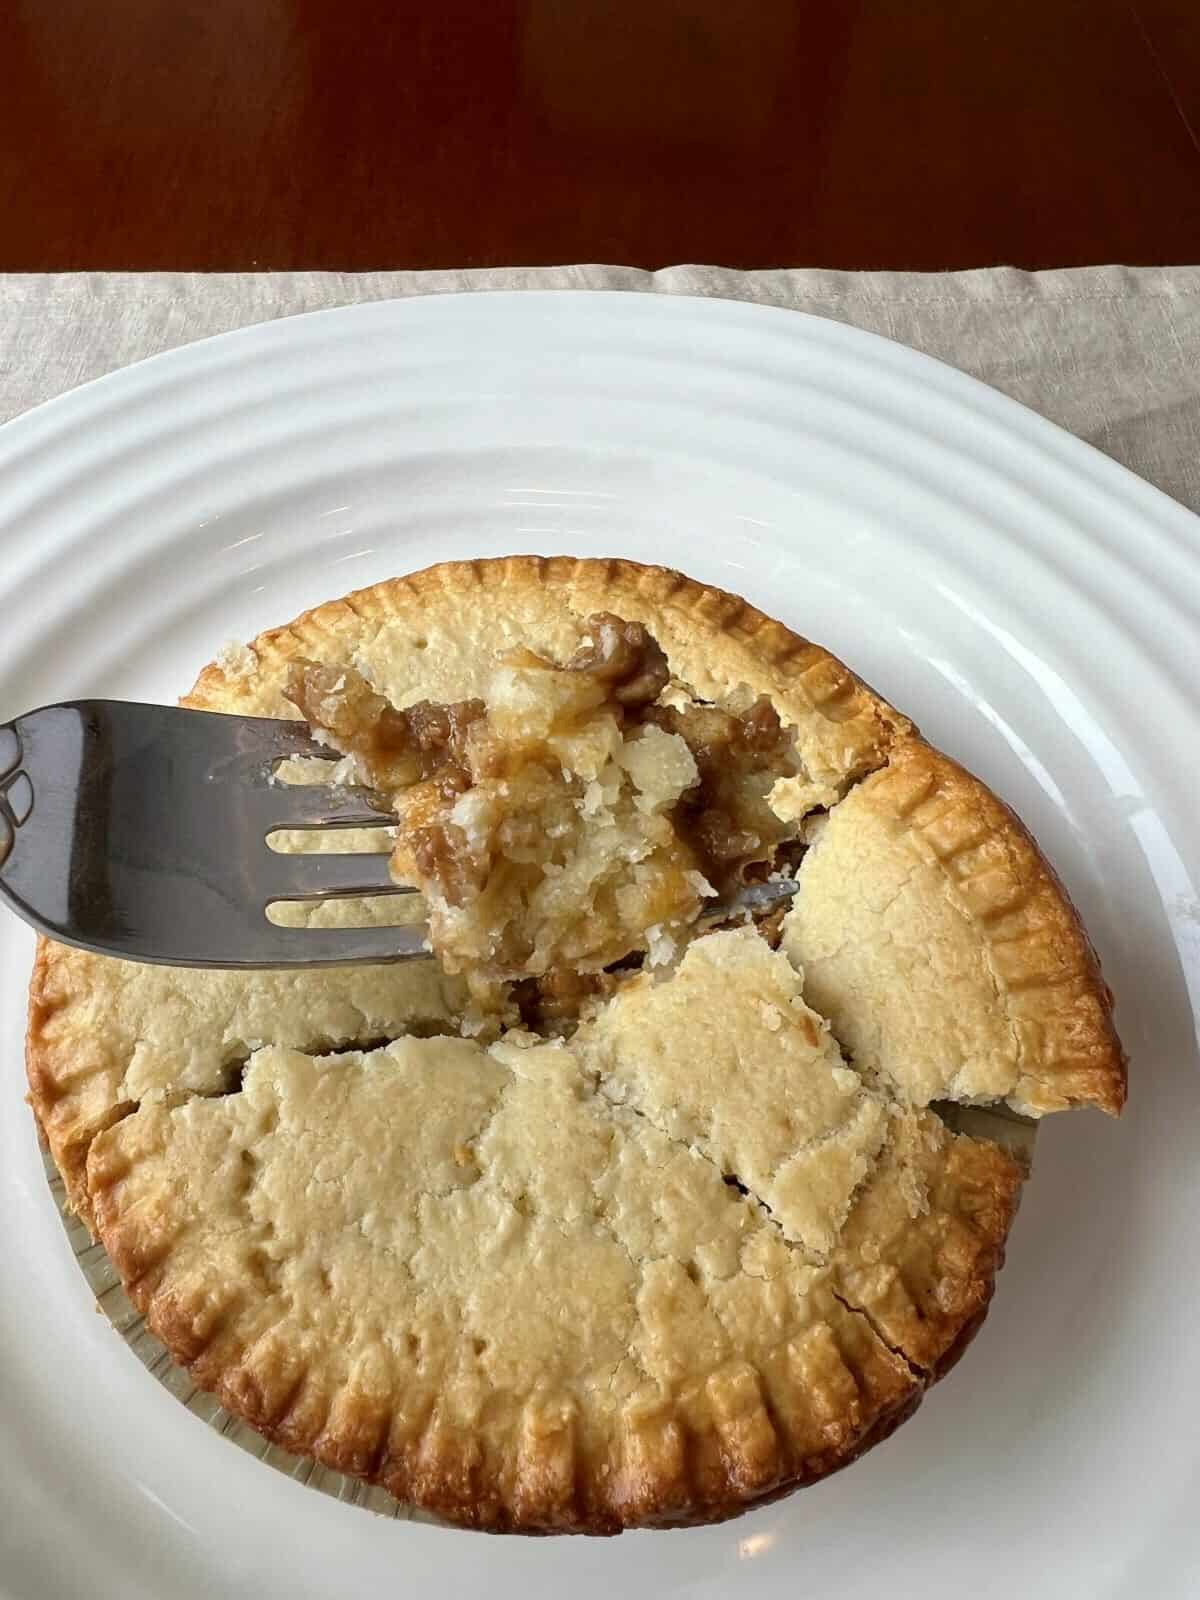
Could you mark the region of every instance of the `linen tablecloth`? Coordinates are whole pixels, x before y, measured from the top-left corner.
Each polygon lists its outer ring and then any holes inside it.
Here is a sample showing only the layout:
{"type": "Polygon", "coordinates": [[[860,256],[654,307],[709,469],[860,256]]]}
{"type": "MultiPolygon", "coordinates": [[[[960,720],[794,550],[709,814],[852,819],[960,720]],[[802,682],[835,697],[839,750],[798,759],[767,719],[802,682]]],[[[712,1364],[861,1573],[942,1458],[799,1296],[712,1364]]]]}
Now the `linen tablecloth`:
{"type": "Polygon", "coordinates": [[[1129,269],[1114,266],[1030,273],[1004,268],[935,275],[805,269],[742,272],[705,266],[678,266],[652,273],[632,268],[584,265],[551,268],[421,272],[192,274],[100,273],[0,276],[0,421],[107,371],[200,337],[296,312],[397,296],[504,288],[593,288],[695,294],[770,304],[822,315],[885,334],[980,377],[1105,451],[1188,506],[1200,512],[1200,267],[1129,269]]]}

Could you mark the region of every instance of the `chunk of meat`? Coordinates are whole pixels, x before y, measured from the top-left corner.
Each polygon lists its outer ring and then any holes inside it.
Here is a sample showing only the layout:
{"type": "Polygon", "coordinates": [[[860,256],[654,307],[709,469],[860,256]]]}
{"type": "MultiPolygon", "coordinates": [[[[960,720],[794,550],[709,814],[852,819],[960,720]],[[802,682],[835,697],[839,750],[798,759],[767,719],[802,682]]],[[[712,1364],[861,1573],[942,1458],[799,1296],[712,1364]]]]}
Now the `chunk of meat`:
{"type": "Polygon", "coordinates": [[[351,668],[324,666],[300,657],[290,665],[285,693],[313,728],[328,733],[339,749],[360,759],[372,784],[384,790],[404,788],[421,781],[434,780],[447,799],[471,787],[467,746],[471,728],[485,716],[484,702],[476,699],[445,705],[423,700],[403,710],[394,707],[351,668]]]}
{"type": "Polygon", "coordinates": [[[762,695],[746,710],[737,714],[714,705],[650,706],[644,719],[682,737],[692,752],[700,782],[680,800],[674,816],[675,826],[698,853],[707,879],[723,894],[731,893],[744,881],[747,868],[768,860],[786,831],[765,800],[774,781],[786,772],[793,753],[790,739],[769,699],[762,695]]]}
{"type": "Polygon", "coordinates": [[[588,673],[607,685],[609,699],[629,710],[647,706],[656,700],[666,686],[670,675],[667,657],[661,647],[641,623],[623,620],[609,613],[596,613],[587,619],[582,642],[565,665],[565,670],[588,673]]]}

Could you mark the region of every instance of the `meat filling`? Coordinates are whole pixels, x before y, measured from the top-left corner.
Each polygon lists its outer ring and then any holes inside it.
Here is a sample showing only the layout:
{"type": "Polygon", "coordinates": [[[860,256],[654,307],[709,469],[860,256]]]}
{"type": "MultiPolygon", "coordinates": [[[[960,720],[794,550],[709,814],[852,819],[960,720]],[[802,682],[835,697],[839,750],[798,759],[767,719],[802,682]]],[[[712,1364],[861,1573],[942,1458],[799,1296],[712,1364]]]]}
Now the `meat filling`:
{"type": "Polygon", "coordinates": [[[500,657],[485,696],[445,705],[423,700],[398,709],[352,669],[296,661],[286,691],[313,728],[354,760],[360,778],[393,797],[399,823],[392,873],[422,890],[429,905],[431,941],[445,968],[486,986],[518,985],[510,1000],[537,1027],[556,1026],[611,983],[604,970],[641,955],[649,966],[673,960],[708,901],[731,894],[749,877],[764,876],[796,827],[775,815],[767,798],[777,780],[801,771],[791,738],[766,696],[736,710],[697,700],[671,678],[667,655],[642,624],[601,612],[587,619],[577,649],[561,664],[523,648],[500,657]]]}

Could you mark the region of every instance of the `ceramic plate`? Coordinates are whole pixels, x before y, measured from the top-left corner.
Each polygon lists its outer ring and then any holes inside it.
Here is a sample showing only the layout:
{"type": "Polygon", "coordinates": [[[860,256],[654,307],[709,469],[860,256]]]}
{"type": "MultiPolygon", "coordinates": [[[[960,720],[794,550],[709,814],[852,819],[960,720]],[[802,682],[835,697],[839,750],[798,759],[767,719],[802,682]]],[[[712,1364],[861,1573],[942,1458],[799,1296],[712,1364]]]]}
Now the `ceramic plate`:
{"type": "Polygon", "coordinates": [[[893,1439],[829,1482],[717,1528],[586,1541],[501,1539],[384,1519],[291,1482],[208,1430],[151,1377],[96,1310],[56,1215],[22,1093],[23,1004],[33,940],[8,916],[0,920],[5,1090],[0,1100],[0,1586],[9,1597],[313,1596],[481,1592],[493,1597],[659,1595],[1010,1597],[1195,1596],[1200,1579],[1200,1364],[1193,1358],[1200,1277],[1200,1097],[1194,1011],[1199,980],[1200,522],[1106,459],[983,386],[912,352],[828,321],[734,303],[624,294],[526,293],[421,299],[316,313],[196,344],[87,386],[0,429],[0,717],[81,694],[173,700],[218,647],[347,590],[445,558],[530,551],[627,556],[670,564],[737,592],[833,649],[1018,808],[1062,873],[1100,949],[1132,1060],[1130,1108],[1119,1124],[1089,1112],[1046,1125],[991,1317],[961,1365],[893,1439]]]}

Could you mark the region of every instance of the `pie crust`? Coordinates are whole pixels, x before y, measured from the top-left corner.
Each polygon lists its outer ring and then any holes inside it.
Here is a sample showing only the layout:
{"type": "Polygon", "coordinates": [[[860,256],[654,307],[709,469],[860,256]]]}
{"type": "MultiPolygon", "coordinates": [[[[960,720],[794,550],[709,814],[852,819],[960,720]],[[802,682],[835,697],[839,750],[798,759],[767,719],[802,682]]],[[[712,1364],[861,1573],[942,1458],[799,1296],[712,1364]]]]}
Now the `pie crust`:
{"type": "MultiPolygon", "coordinates": [[[[1125,1067],[1095,957],[1062,888],[1013,814],[830,655],[734,598],[668,571],[627,563],[529,557],[442,565],[326,604],[206,668],[185,704],[255,715],[295,715],[283,692],[292,660],[351,664],[394,704],[478,697],[500,649],[524,646],[561,661],[599,610],[645,624],[696,696],[738,708],[765,694],[793,733],[802,771],[772,803],[795,819],[822,805],[777,952],[751,927],[703,935],[668,972],[631,977],[564,1042],[513,1031],[490,1042],[459,1036],[466,990],[432,964],[303,972],[201,972],[120,964],[42,941],[31,986],[28,1059],[31,1104],[77,1211],[107,1248],[135,1305],[193,1378],[271,1439],[464,1525],[498,1530],[605,1533],[716,1520],[835,1471],[892,1431],[961,1352],[986,1313],[1024,1171],[1000,1142],[953,1132],[936,1103],[1005,1101],[1027,1115],[1085,1103],[1116,1113],[1125,1099],[1125,1067]]],[[[323,921],[377,914],[343,900],[319,911],[323,921]]],[[[320,837],[293,835],[293,848],[329,848],[320,837]]]]}

